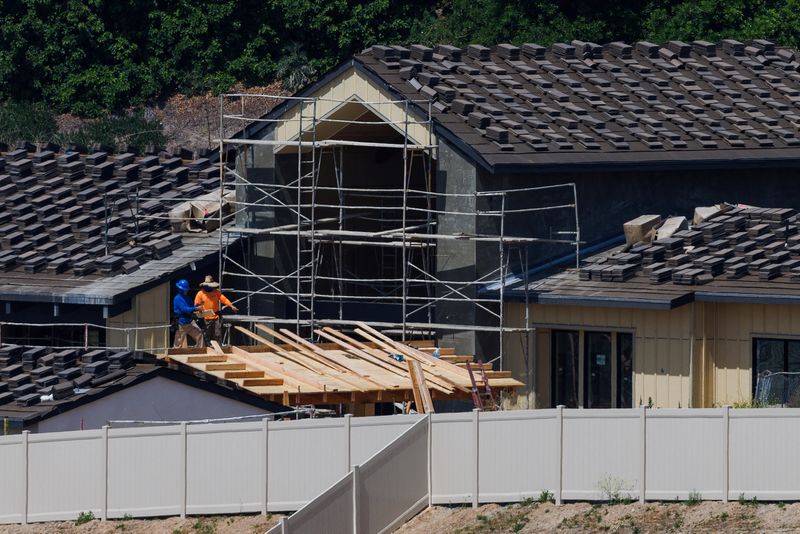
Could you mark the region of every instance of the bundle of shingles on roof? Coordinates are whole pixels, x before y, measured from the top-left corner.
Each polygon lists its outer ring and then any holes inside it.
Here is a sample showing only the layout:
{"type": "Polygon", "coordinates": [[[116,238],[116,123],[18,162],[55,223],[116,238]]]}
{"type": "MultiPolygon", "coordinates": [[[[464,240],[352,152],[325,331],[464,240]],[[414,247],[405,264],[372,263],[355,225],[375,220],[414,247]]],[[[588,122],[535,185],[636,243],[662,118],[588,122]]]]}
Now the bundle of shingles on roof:
{"type": "Polygon", "coordinates": [[[56,401],[73,396],[79,390],[91,388],[125,376],[125,370],[134,365],[134,354],[129,351],[92,350],[76,349],[50,349],[43,347],[26,347],[12,344],[0,346],[0,405],[12,402],[21,406],[29,406],[41,402],[43,398],[56,401]]]}
{"type": "MultiPolygon", "coordinates": [[[[165,258],[182,245],[181,234],[172,232],[168,213],[174,205],[219,189],[220,168],[204,157],[185,164],[181,157],[149,155],[139,158],[133,153],[112,154],[104,150],[82,154],[76,151],[59,153],[58,147],[30,153],[28,144],[22,143],[21,147],[4,151],[0,160],[0,271],[20,270],[30,274],[45,270],[51,274],[70,273],[77,276],[93,274],[109,275],[133,272],[148,260],[165,258]]],[[[225,180],[233,180],[229,173],[225,180]]]]}
{"type": "Polygon", "coordinates": [[[721,204],[716,206],[696,208],[692,226],[685,217],[671,217],[664,219],[657,215],[645,215],[628,222],[624,226],[627,244],[621,251],[594,257],[579,270],[581,280],[624,281],[641,274],[654,284],[669,282],[684,285],[705,284],[719,277],[734,279],[749,275],[765,281],[783,276],[800,281],[800,223],[796,210],[788,208],[763,208],[721,204]]]}

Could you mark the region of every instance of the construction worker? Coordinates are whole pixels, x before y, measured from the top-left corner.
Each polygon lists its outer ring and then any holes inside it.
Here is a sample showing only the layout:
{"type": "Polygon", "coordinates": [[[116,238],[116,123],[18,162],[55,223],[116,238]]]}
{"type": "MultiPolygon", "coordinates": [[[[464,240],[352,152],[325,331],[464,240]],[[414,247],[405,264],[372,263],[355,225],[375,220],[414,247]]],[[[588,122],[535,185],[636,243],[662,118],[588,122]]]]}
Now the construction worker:
{"type": "Polygon", "coordinates": [[[215,282],[212,276],[207,275],[204,281],[200,285],[201,289],[197,294],[195,298],[194,303],[199,306],[203,317],[205,326],[204,330],[208,343],[212,340],[220,341],[222,334],[222,328],[221,319],[219,315],[220,309],[220,303],[230,308],[234,311],[238,311],[237,307],[233,305],[231,301],[224,296],[218,288],[219,284],[215,282]]]}
{"type": "Polygon", "coordinates": [[[205,343],[202,331],[195,321],[195,314],[200,308],[200,306],[194,305],[189,296],[189,291],[190,287],[187,280],[181,279],[175,284],[179,291],[173,300],[173,312],[177,319],[177,328],[174,341],[174,347],[181,348],[188,347],[187,336],[192,338],[196,347],[200,348],[205,347],[205,343]]]}

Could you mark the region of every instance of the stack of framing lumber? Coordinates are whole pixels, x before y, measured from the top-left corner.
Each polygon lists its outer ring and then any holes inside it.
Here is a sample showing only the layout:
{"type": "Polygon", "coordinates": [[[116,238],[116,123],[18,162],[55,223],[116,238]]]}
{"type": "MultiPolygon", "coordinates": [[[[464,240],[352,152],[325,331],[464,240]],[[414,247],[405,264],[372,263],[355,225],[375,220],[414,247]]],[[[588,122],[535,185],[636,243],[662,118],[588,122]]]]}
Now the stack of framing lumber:
{"type": "MultiPolygon", "coordinates": [[[[445,348],[439,350],[441,357],[431,355],[434,347],[430,342],[398,342],[363,323],[359,323],[352,336],[328,327],[314,331],[324,343],[313,344],[286,329],[274,330],[262,324],[256,324],[257,333],[239,326],[234,328],[252,339],[257,345],[222,347],[215,342],[208,349],[170,349],[166,358],[175,363],[201,371],[268,399],[288,405],[391,402],[414,401],[414,388],[409,371],[413,366],[419,386],[428,389],[432,400],[455,399],[469,399],[471,383],[463,362],[472,358],[454,355],[453,351],[445,348]]],[[[525,385],[511,377],[510,372],[486,371],[493,389],[507,391],[525,385]]]]}

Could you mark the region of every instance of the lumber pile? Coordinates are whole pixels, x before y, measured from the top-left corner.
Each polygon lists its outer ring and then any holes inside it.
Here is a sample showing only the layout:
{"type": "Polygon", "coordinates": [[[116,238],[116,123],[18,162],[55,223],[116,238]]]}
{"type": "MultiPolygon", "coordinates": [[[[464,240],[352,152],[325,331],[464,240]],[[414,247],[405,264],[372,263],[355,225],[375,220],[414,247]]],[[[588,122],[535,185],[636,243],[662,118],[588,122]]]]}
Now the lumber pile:
{"type": "MultiPolygon", "coordinates": [[[[472,361],[471,357],[456,355],[454,349],[434,347],[432,342],[398,342],[363,323],[358,323],[352,335],[327,327],[314,330],[321,342],[314,344],[286,329],[274,329],[262,324],[255,325],[257,332],[238,326],[234,328],[251,339],[256,345],[223,347],[215,342],[208,349],[171,349],[166,357],[171,361],[211,375],[268,399],[288,405],[416,401],[417,411],[432,412],[432,401],[446,399],[469,399],[471,383],[465,364],[472,361]]],[[[486,374],[494,390],[511,390],[524,385],[511,377],[511,372],[493,371],[487,366],[486,374]]]]}

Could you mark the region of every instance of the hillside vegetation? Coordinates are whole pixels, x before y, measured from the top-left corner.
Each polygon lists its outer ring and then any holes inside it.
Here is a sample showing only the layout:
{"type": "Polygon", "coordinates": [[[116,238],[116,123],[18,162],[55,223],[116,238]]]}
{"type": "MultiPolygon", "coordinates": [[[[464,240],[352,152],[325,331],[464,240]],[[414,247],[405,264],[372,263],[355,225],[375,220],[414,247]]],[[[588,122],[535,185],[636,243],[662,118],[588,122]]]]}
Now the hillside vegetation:
{"type": "MultiPolygon", "coordinates": [[[[56,114],[68,113],[82,117],[102,117],[128,110],[123,127],[147,119],[129,110],[162,104],[174,94],[201,95],[223,91],[235,85],[262,86],[278,81],[286,92],[293,92],[354,53],[375,43],[451,43],[455,45],[536,42],[544,45],[577,39],[599,42],[648,40],[660,42],[670,39],[771,38],[784,45],[800,45],[800,0],[304,0],[67,0],[4,0],[0,12],[0,102],[5,109],[14,100],[41,104],[0,117],[1,138],[17,136],[7,117],[36,114],[45,108],[56,114]]],[[[52,128],[46,120],[35,125],[41,132],[52,128]]]]}

